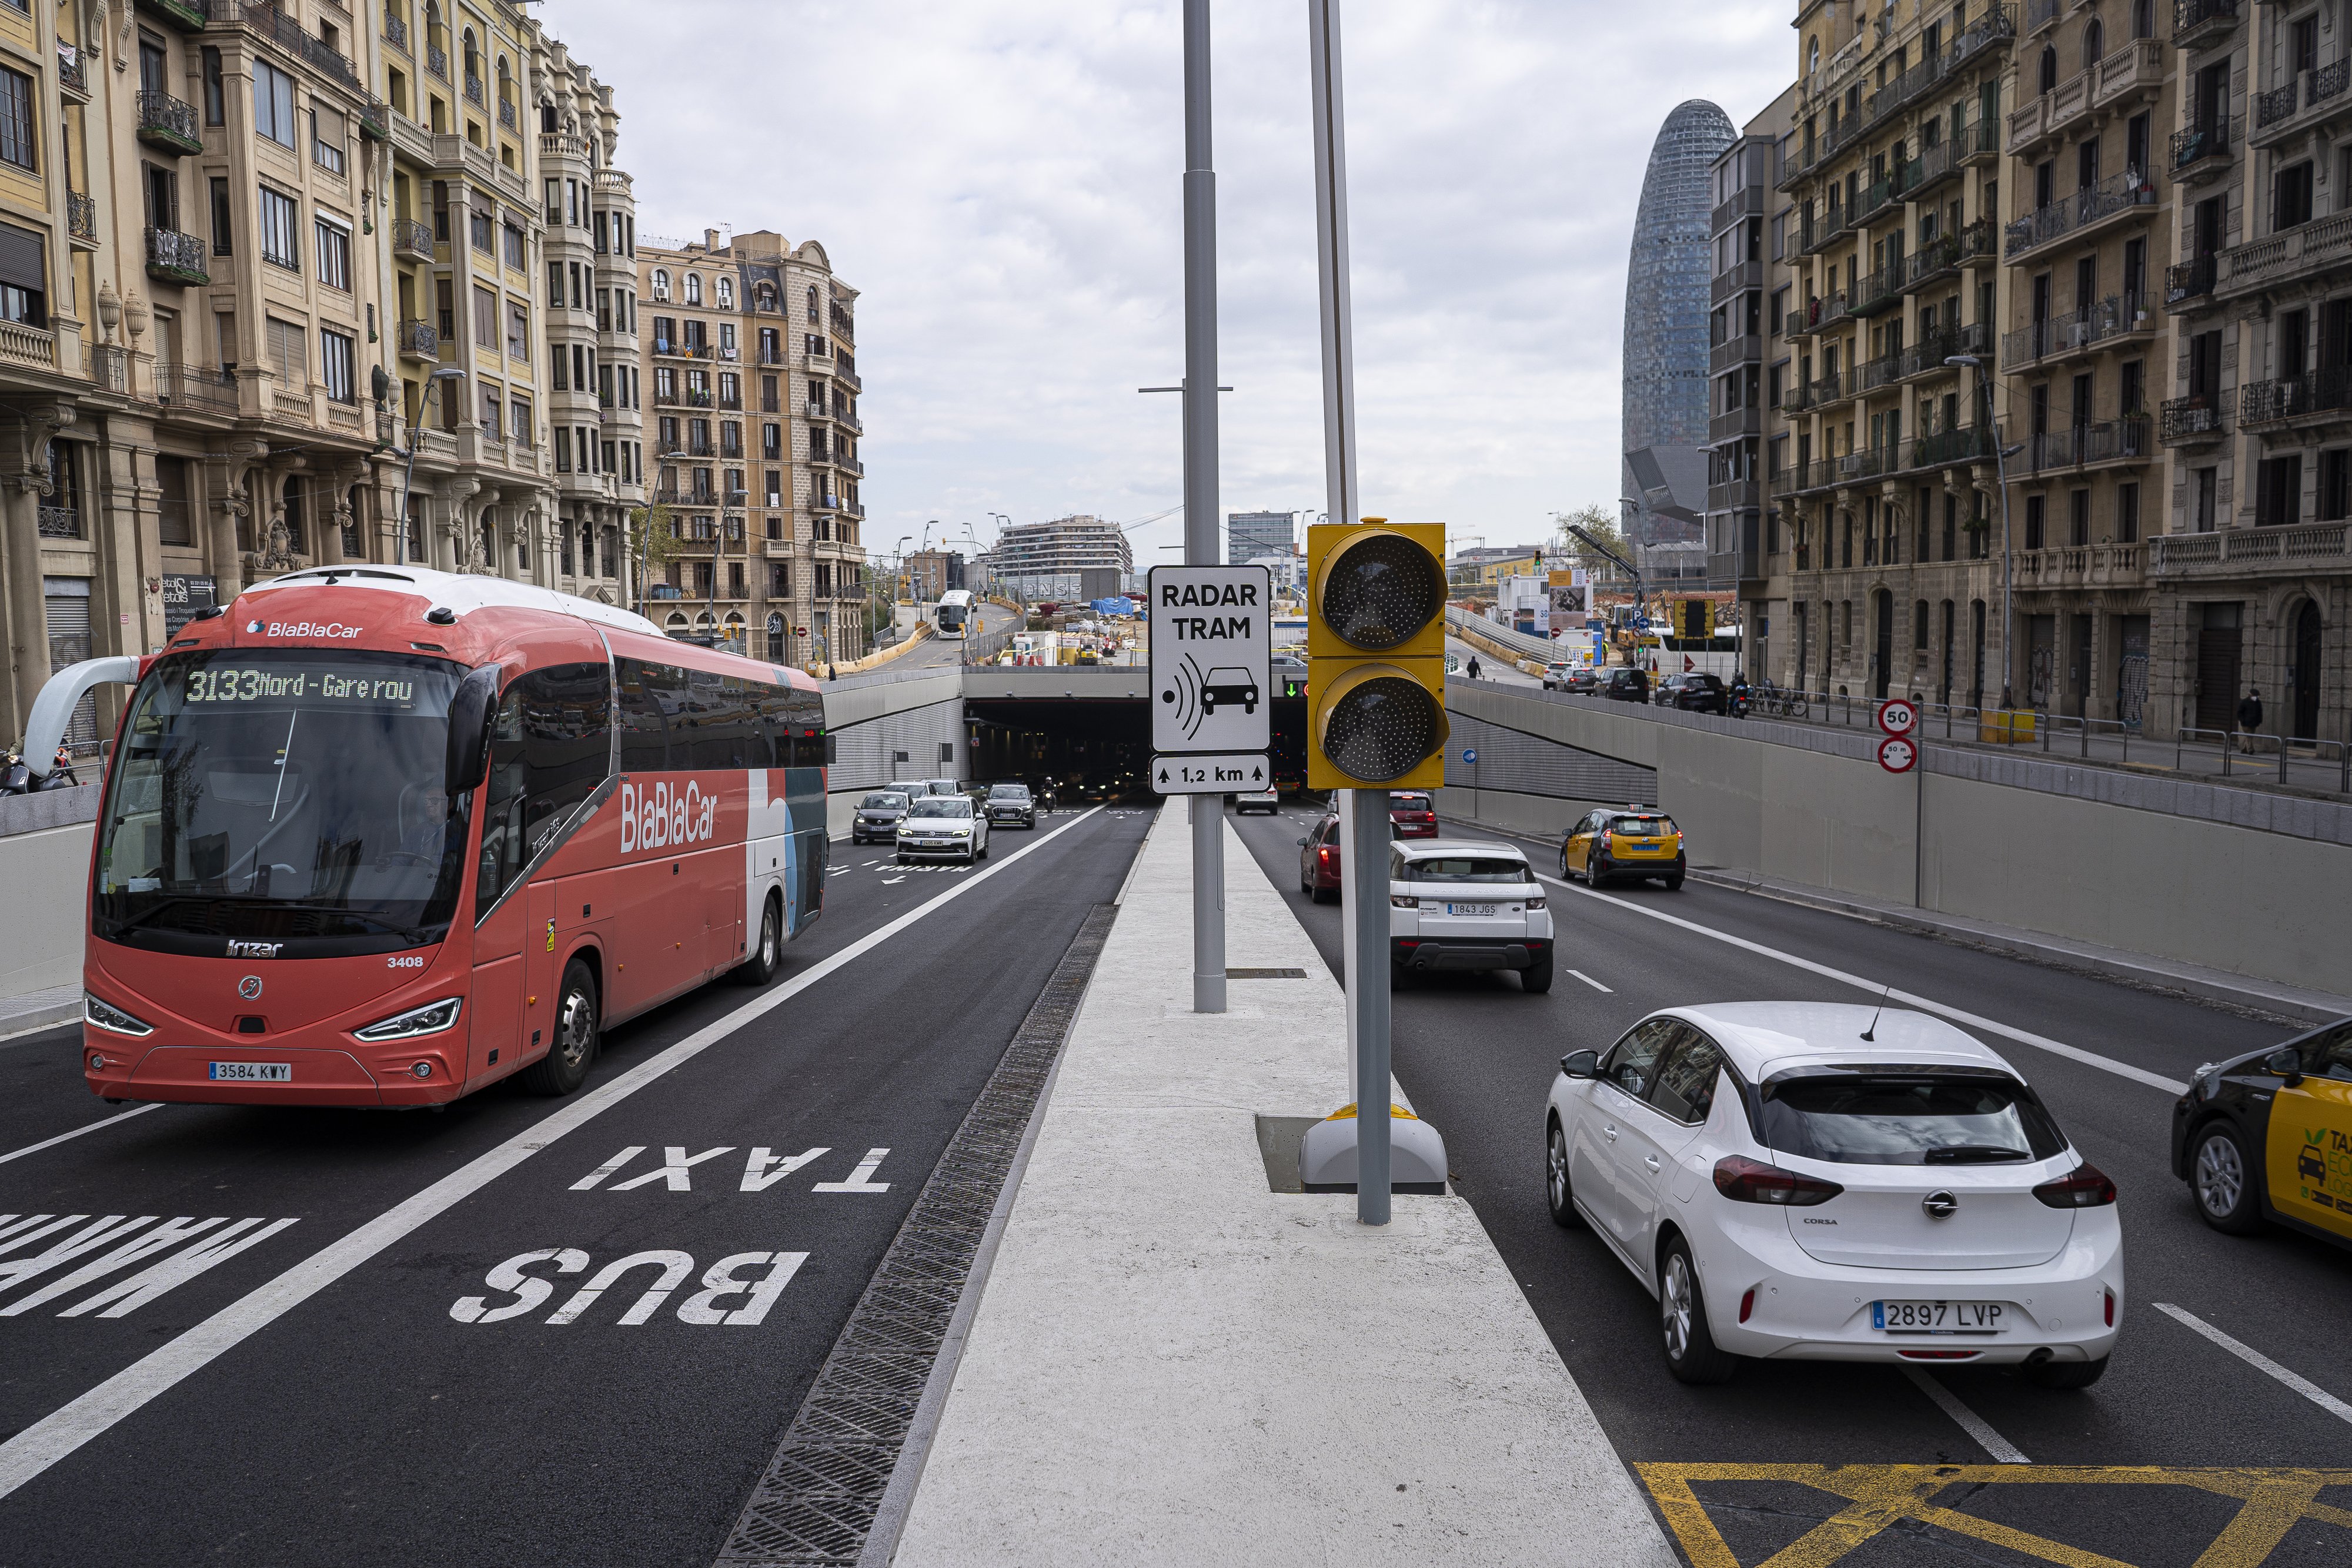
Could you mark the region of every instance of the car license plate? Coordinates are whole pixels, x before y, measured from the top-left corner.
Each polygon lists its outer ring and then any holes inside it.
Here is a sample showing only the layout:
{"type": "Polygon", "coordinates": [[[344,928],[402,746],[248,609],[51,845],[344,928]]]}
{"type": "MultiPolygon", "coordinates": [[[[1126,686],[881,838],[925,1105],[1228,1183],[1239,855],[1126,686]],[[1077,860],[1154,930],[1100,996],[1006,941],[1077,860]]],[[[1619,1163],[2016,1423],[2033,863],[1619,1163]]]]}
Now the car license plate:
{"type": "Polygon", "coordinates": [[[1872,1303],[1873,1327],[1887,1333],[1950,1334],[1994,1334],[2002,1331],[2005,1308],[2003,1303],[1973,1301],[1878,1301],[1872,1303]]]}
{"type": "Polygon", "coordinates": [[[291,1081],[291,1066],[288,1063],[225,1061],[211,1061],[207,1077],[214,1081],[236,1082],[287,1082],[291,1081]]]}
{"type": "Polygon", "coordinates": [[[1445,913],[1450,916],[1492,916],[1497,913],[1498,905],[1494,904],[1455,904],[1450,903],[1445,905],[1445,913]]]}

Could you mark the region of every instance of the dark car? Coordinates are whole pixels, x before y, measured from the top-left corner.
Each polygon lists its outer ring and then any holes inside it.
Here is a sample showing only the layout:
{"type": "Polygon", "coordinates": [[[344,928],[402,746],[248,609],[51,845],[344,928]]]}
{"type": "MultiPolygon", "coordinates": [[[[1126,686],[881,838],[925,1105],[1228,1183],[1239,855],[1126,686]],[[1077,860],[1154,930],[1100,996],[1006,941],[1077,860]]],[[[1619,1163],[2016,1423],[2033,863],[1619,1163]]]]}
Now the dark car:
{"type": "Polygon", "coordinates": [[[1727,714],[1728,709],[1727,692],[1722,682],[1715,675],[1702,673],[1685,673],[1668,676],[1657,685],[1652,699],[1654,705],[1671,706],[1681,710],[1727,714]]]}
{"type": "Polygon", "coordinates": [[[1328,903],[1339,898],[1341,870],[1340,822],[1335,811],[1324,817],[1309,835],[1300,840],[1300,888],[1315,903],[1328,903]]]}
{"type": "Polygon", "coordinates": [[[1597,691],[1601,683],[1601,672],[1590,665],[1582,665],[1569,670],[1559,680],[1556,689],[1569,693],[1591,695],[1597,691]]]}
{"type": "Polygon", "coordinates": [[[1036,824],[1036,803],[1029,789],[1024,783],[996,783],[988,789],[984,803],[984,812],[991,824],[1014,825],[1033,830],[1036,824]]]}
{"type": "Polygon", "coordinates": [[[2193,1206],[2208,1225],[2229,1234],[2252,1235],[2273,1224],[2352,1247],[2352,1019],[2346,1018],[2279,1044],[2201,1068],[2174,1109],[2171,1140],[2172,1169],[2188,1185],[2193,1206]]]}
{"type": "Polygon", "coordinates": [[[1390,798],[1390,815],[1392,825],[1392,837],[1396,839],[1433,838],[1440,836],[1433,799],[1428,793],[1418,791],[1391,791],[1390,798]]]}
{"type": "Polygon", "coordinates": [[[1612,700],[1646,703],[1649,697],[1650,683],[1648,673],[1624,665],[1609,669],[1599,688],[1598,695],[1612,700]]]}
{"type": "Polygon", "coordinates": [[[909,796],[905,790],[869,791],[859,802],[853,822],[852,844],[876,843],[895,843],[897,824],[908,809],[909,796]]]}

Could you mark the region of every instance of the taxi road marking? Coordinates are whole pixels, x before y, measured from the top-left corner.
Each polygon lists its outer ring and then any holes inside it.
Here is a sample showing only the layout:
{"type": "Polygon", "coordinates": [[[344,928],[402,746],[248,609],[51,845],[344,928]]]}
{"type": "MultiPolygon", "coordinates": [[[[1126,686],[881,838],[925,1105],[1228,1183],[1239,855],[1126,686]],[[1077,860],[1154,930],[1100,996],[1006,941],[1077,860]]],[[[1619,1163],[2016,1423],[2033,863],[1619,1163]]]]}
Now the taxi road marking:
{"type": "Polygon", "coordinates": [[[965,881],[911,909],[600,1086],[590,1089],[497,1146],[451,1172],[0,1443],[0,1497],[7,1496],[181,1382],[555,1142],[952,902],[1096,813],[1089,810],[965,881]]]}
{"type": "Polygon", "coordinates": [[[2346,1422],[2352,1423],[2352,1406],[2339,1399],[2294,1372],[2175,1304],[2160,1301],[2152,1303],[2157,1309],[2346,1422]]]}
{"type": "Polygon", "coordinates": [[[2126,1063],[1877,982],[1675,915],[1538,873],[1538,881],[1663,922],[1948,1019],[2178,1095],[2187,1092],[2189,1084],[2126,1063]]]}
{"type": "MultiPolygon", "coordinates": [[[[1937,1495],[1960,1488],[1959,1503],[1983,1487],[2012,1484],[2186,1487],[2240,1500],[2243,1506],[2195,1560],[2193,1568],[2250,1568],[2263,1563],[2305,1519],[2352,1531],[2352,1511],[2315,1501],[2325,1489],[2352,1485],[2352,1470],[2002,1465],[1862,1465],[1638,1463],[1634,1467],[1695,1568],[1744,1568],[1692,1486],[1711,1481],[1783,1481],[1845,1499],[1847,1506],[1754,1568],[1826,1568],[1884,1532],[1909,1521],[1996,1545],[2031,1559],[2076,1568],[2131,1568],[2118,1560],[1937,1504],[1937,1495]]],[[[1736,1505],[1717,1504],[1729,1513],[1744,1511],[1736,1505]]]]}

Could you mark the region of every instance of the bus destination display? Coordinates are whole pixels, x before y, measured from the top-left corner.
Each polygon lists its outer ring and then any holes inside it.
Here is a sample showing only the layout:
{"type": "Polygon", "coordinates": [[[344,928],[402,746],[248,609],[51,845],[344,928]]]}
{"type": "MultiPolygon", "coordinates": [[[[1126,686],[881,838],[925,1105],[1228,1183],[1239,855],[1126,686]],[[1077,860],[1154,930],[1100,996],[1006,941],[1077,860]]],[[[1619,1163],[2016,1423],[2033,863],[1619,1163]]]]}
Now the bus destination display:
{"type": "Polygon", "coordinates": [[[274,669],[249,667],[202,667],[188,672],[184,699],[187,704],[271,704],[313,701],[382,707],[410,707],[415,703],[417,681],[414,674],[339,668],[310,669],[274,669]]]}

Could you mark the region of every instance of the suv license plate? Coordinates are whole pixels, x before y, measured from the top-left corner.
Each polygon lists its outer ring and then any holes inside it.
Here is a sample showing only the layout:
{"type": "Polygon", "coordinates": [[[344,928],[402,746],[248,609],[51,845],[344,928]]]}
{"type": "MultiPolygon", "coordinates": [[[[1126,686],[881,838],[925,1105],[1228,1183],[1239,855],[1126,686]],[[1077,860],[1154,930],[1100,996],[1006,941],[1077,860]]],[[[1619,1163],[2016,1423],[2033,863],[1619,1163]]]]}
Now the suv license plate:
{"type": "Polygon", "coordinates": [[[1872,1303],[1873,1327],[1887,1333],[1994,1335],[2002,1330],[2005,1304],[1997,1302],[1925,1301],[1878,1301],[1872,1303]]]}
{"type": "Polygon", "coordinates": [[[291,1079],[291,1066],[288,1063],[223,1061],[213,1061],[208,1064],[208,1076],[211,1081],[231,1082],[289,1082],[291,1079]]]}
{"type": "Polygon", "coordinates": [[[1491,916],[1496,914],[1499,906],[1495,904],[1455,904],[1450,903],[1445,905],[1445,913],[1450,916],[1491,916]]]}

